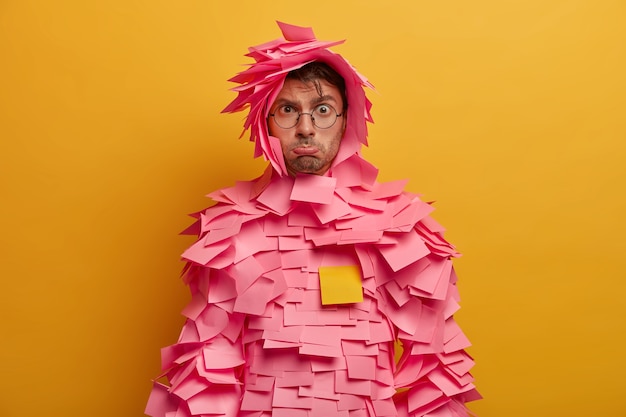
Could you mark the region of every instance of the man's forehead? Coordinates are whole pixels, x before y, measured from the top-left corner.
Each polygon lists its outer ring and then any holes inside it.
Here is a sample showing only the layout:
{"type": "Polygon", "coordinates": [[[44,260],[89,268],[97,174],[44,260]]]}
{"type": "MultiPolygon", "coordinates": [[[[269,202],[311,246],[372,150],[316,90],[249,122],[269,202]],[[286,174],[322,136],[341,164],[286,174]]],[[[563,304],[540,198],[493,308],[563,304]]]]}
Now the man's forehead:
{"type": "Polygon", "coordinates": [[[339,89],[335,86],[322,79],[314,81],[306,82],[298,80],[286,79],[282,88],[276,98],[275,102],[314,103],[318,103],[324,101],[332,101],[341,104],[341,95],[339,89]]]}

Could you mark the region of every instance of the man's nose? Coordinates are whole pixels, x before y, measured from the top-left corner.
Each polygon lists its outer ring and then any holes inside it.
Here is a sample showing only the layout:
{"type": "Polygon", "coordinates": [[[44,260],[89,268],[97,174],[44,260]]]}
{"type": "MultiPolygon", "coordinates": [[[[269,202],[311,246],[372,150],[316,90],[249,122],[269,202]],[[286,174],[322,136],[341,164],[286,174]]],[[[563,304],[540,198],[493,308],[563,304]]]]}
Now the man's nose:
{"type": "Polygon", "coordinates": [[[296,133],[300,135],[304,135],[308,136],[312,134],[315,130],[315,126],[313,122],[313,118],[312,114],[308,113],[301,113],[297,122],[296,127],[296,133]]]}

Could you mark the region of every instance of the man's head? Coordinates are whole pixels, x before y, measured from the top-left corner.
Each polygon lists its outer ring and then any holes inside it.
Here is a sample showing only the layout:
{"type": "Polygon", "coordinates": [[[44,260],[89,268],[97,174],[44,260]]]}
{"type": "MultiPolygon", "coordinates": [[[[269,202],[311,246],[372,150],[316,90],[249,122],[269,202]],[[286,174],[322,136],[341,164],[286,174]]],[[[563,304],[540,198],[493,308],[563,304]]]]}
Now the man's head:
{"type": "Polygon", "coordinates": [[[286,167],[289,174],[294,176],[298,173],[323,174],[328,170],[338,152],[341,140],[345,131],[347,117],[346,112],[348,105],[345,92],[345,80],[328,65],[322,62],[313,62],[288,73],[282,88],[271,107],[268,122],[269,134],[279,139],[286,167]]]}
{"type": "Polygon", "coordinates": [[[222,111],[230,113],[249,109],[244,125],[244,132],[250,128],[250,140],[255,142],[254,157],[263,156],[270,162],[275,172],[281,176],[303,172],[323,174],[332,164],[334,176],[335,168],[350,160],[360,159],[360,148],[367,143],[367,122],[372,122],[370,113],[371,103],[365,95],[365,88],[374,88],[353,66],[340,55],[329,49],[334,46],[344,41],[321,41],[316,38],[311,28],[301,27],[277,22],[284,37],[249,48],[247,56],[253,58],[255,63],[229,80],[240,84],[232,90],[237,91],[237,97],[222,111]],[[308,102],[293,103],[299,105],[282,109],[296,116],[296,123],[277,125],[275,113],[279,98],[284,99],[287,94],[292,101],[294,94],[301,101],[305,92],[310,95],[308,102]],[[308,137],[312,144],[326,147],[319,153],[306,149],[297,156],[282,155],[289,151],[288,142],[297,136],[301,138],[308,137]],[[333,126],[328,126],[322,122],[325,115],[330,117],[326,107],[314,107],[314,101],[331,95],[336,103],[326,103],[335,108],[337,116],[333,126]],[[297,132],[308,123],[311,130],[297,132]],[[311,111],[318,126],[312,125],[311,111]],[[309,151],[311,155],[301,156],[309,151]]]}

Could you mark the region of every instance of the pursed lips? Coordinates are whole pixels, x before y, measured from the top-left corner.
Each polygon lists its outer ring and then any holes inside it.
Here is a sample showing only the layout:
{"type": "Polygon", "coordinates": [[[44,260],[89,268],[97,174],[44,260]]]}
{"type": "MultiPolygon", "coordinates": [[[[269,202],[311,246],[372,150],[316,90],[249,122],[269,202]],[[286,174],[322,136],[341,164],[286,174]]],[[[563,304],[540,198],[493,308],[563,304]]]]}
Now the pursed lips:
{"type": "Polygon", "coordinates": [[[312,155],[318,152],[318,148],[314,146],[299,146],[294,148],[293,147],[292,151],[294,154],[301,155],[312,155]]]}

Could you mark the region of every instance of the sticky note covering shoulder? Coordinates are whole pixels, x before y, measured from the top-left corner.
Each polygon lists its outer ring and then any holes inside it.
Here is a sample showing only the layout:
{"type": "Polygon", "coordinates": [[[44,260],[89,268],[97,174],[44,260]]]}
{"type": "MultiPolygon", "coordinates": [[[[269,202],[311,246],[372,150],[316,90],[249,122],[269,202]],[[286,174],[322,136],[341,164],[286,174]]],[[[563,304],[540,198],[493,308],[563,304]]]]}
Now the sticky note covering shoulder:
{"type": "Polygon", "coordinates": [[[349,265],[347,266],[340,266],[320,267],[319,271],[322,305],[358,303],[363,301],[363,294],[360,268],[355,265],[349,265]]]}

